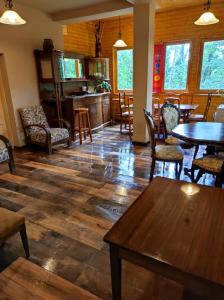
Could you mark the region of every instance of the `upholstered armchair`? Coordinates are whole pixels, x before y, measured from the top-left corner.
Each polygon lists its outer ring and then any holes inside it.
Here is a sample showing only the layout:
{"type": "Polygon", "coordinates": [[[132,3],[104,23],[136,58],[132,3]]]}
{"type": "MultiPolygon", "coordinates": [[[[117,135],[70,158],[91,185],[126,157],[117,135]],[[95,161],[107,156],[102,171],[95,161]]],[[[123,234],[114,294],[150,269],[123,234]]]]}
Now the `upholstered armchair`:
{"type": "Polygon", "coordinates": [[[1,135],[0,136],[0,163],[2,163],[7,162],[9,166],[10,172],[13,173],[14,173],[15,169],[14,159],[13,156],[12,147],[10,142],[5,136],[1,135]]]}
{"type": "Polygon", "coordinates": [[[54,121],[59,124],[63,124],[66,128],[50,128],[46,118],[45,114],[41,105],[35,105],[37,106],[23,108],[19,110],[20,115],[25,134],[26,138],[26,141],[29,145],[34,144],[48,148],[49,154],[52,154],[52,147],[58,144],[67,143],[69,147],[71,142],[70,131],[70,124],[62,119],[58,119],[54,121]]]}

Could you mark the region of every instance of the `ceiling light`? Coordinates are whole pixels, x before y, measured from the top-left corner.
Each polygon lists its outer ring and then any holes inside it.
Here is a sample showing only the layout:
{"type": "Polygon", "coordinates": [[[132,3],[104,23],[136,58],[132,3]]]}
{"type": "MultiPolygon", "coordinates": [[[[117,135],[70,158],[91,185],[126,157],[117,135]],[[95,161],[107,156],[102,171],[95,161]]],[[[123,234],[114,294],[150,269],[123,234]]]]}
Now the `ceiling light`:
{"type": "Polygon", "coordinates": [[[121,28],[121,24],[120,17],[119,18],[119,28],[118,39],[113,46],[113,47],[122,48],[127,47],[127,45],[122,38],[121,28]]]}
{"type": "Polygon", "coordinates": [[[9,25],[22,25],[26,23],[26,21],[19,16],[19,14],[12,9],[13,7],[12,0],[5,0],[5,5],[6,9],[0,18],[0,23],[6,24],[9,25]]]}
{"type": "Polygon", "coordinates": [[[193,23],[196,25],[203,26],[215,24],[219,22],[219,18],[218,20],[213,13],[209,11],[211,6],[211,0],[207,0],[209,1],[205,4],[205,8],[206,12],[205,12],[200,16],[198,20],[193,23]]]}

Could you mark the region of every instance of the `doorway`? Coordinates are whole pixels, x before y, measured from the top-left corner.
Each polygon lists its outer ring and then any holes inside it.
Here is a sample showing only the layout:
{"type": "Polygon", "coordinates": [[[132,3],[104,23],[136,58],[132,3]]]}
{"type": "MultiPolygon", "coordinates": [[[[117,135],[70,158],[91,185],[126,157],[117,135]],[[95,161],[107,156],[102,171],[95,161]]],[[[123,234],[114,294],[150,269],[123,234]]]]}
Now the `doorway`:
{"type": "Polygon", "coordinates": [[[3,54],[0,54],[0,134],[1,134],[7,137],[10,141],[13,146],[16,142],[17,140],[16,131],[16,125],[14,115],[14,113],[9,85],[8,80],[4,56],[3,54]]]}

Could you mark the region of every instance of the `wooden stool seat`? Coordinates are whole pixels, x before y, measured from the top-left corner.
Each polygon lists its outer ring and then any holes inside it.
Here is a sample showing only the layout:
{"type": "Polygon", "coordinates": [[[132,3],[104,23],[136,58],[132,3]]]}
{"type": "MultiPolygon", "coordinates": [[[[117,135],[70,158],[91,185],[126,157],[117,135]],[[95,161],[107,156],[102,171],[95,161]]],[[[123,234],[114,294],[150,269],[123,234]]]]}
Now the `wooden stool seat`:
{"type": "Polygon", "coordinates": [[[74,130],[75,134],[75,140],[76,138],[76,133],[78,130],[79,134],[80,144],[82,144],[82,134],[84,134],[84,140],[86,140],[87,134],[89,131],[89,134],[91,142],[92,142],[92,132],[90,123],[89,112],[88,108],[75,108],[73,112],[74,112],[74,122],[75,126],[74,130]]]}
{"type": "Polygon", "coordinates": [[[27,239],[25,223],[25,217],[19,214],[3,208],[0,208],[0,225],[1,223],[0,230],[0,244],[4,243],[5,241],[6,240],[14,234],[18,232],[20,232],[21,237],[23,245],[26,255],[26,257],[29,257],[29,248],[27,239]]]}

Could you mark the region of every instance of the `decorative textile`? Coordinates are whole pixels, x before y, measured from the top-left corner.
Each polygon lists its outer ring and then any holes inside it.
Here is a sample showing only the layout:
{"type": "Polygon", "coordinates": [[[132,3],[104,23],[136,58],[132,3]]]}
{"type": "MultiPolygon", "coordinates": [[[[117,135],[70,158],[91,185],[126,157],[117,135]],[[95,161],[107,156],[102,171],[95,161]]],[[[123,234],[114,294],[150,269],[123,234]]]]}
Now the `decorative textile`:
{"type": "Polygon", "coordinates": [[[0,162],[3,162],[9,159],[9,156],[8,151],[5,145],[1,140],[0,142],[0,162]]]}
{"type": "Polygon", "coordinates": [[[207,156],[197,159],[193,160],[193,165],[201,168],[208,171],[216,173],[220,173],[221,171],[222,166],[224,163],[224,156],[222,155],[219,155],[215,156],[207,156]]]}
{"type": "MultiPolygon", "coordinates": [[[[49,128],[49,125],[46,118],[45,114],[41,105],[37,105],[31,107],[31,106],[21,109],[20,108],[20,113],[22,120],[24,126],[32,125],[33,124],[37,124],[45,126],[47,128],[49,128]]],[[[26,128],[28,136],[29,135],[39,131],[40,129],[36,127],[32,127],[28,129],[27,130],[26,128]]]]}
{"type": "Polygon", "coordinates": [[[168,134],[171,134],[173,129],[178,125],[179,119],[179,115],[178,111],[174,107],[168,106],[164,106],[162,111],[163,115],[163,119],[165,123],[166,127],[166,130],[168,134]]]}
{"type": "Polygon", "coordinates": [[[157,147],[156,145],[155,152],[156,152],[155,157],[158,159],[171,160],[175,160],[179,161],[183,159],[183,154],[184,156],[183,149],[182,151],[181,147],[172,145],[168,146],[162,145],[158,145],[157,147]]]}
{"type": "MultiPolygon", "coordinates": [[[[64,139],[69,138],[69,133],[67,129],[63,128],[49,128],[51,135],[51,143],[59,142],[59,141],[64,139]]],[[[31,140],[31,142],[34,142],[44,144],[46,143],[46,132],[42,129],[37,127],[37,130],[31,132],[30,136],[31,140]]]]}

